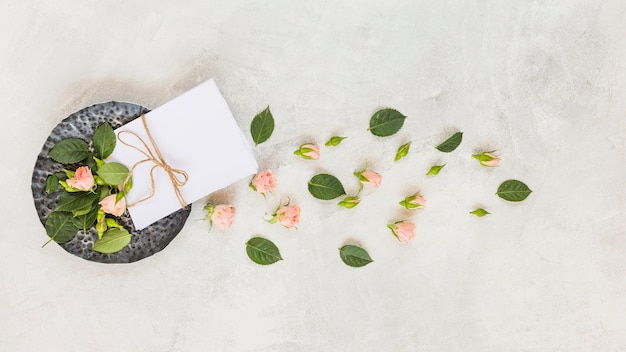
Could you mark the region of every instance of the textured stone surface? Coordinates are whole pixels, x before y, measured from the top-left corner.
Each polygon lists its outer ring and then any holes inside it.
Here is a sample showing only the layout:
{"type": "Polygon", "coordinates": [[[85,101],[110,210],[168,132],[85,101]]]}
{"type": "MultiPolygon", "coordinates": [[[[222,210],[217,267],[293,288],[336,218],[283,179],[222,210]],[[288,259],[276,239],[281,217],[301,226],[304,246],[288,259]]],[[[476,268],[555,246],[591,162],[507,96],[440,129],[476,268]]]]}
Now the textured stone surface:
{"type": "MultiPolygon", "coordinates": [[[[42,225],[47,217],[55,207],[60,195],[60,191],[49,195],[45,191],[46,178],[52,174],[63,170],[63,165],[49,158],[48,154],[54,145],[64,139],[71,138],[80,138],[89,143],[96,128],[106,120],[115,129],[133,120],[149,110],[136,104],[121,102],[109,102],[94,105],[85,108],[72,114],[59,123],[51,132],[38,156],[33,172],[31,189],[33,194],[34,203],[42,225]]],[[[139,231],[135,230],[131,219],[127,216],[120,217],[119,222],[133,235],[130,244],[121,251],[110,254],[102,254],[91,250],[97,237],[97,231],[92,226],[85,234],[81,229],[72,240],[59,245],[68,252],[87,260],[104,263],[130,263],[147,257],[164,249],[181,230],[191,210],[191,204],[184,208],[139,231]]]]}

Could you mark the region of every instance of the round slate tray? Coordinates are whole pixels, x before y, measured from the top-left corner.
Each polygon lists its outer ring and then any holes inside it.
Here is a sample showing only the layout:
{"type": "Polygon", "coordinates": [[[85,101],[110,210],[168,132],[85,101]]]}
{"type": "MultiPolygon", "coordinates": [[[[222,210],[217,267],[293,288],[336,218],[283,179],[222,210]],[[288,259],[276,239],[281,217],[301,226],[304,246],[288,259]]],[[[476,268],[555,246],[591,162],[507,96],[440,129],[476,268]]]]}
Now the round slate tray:
{"type": "MultiPolygon", "coordinates": [[[[57,192],[49,195],[45,191],[46,178],[52,174],[63,170],[63,166],[48,157],[48,153],[55,144],[66,138],[77,137],[89,142],[96,128],[105,121],[109,122],[114,129],[123,125],[148,112],[147,108],[135,104],[122,102],[109,102],[91,106],[74,113],[66,118],[55,127],[46,141],[38,157],[34,168],[31,187],[35,205],[40,221],[44,224],[47,217],[55,207],[61,192],[57,192]]],[[[133,234],[130,244],[121,251],[111,254],[103,254],[90,250],[98,236],[94,227],[90,228],[85,234],[81,229],[74,238],[68,242],[60,245],[63,249],[70,253],[87,260],[103,263],[128,263],[137,261],[150,256],[160,251],[167,246],[180,231],[185,223],[191,211],[191,205],[188,206],[170,215],[139,231],[134,228],[132,221],[127,215],[122,217],[118,220],[127,230],[133,234]]]]}

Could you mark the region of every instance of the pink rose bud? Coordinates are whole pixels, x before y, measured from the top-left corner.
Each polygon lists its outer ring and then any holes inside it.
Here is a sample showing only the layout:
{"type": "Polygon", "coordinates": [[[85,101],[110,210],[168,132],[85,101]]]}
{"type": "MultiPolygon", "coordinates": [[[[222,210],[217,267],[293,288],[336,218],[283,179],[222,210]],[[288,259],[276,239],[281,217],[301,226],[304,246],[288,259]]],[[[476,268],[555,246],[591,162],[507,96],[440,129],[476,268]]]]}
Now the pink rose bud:
{"type": "Polygon", "coordinates": [[[294,151],[294,155],[298,155],[305,159],[317,160],[319,158],[320,154],[320,150],[318,146],[313,144],[304,144],[300,146],[298,150],[294,151]]]}
{"type": "Polygon", "coordinates": [[[68,185],[74,188],[85,191],[91,190],[94,185],[95,181],[91,171],[88,166],[83,166],[76,169],[74,177],[67,179],[66,181],[68,185]]]}
{"type": "Polygon", "coordinates": [[[346,208],[349,209],[353,208],[359,204],[361,200],[357,197],[359,196],[348,196],[338,203],[338,205],[346,208]]]}
{"type": "Polygon", "coordinates": [[[268,170],[256,174],[253,178],[249,186],[254,190],[260,193],[264,193],[272,191],[276,186],[276,179],[273,175],[272,171],[268,170]]]}
{"type": "Polygon", "coordinates": [[[281,206],[277,211],[275,217],[276,221],[282,225],[287,228],[293,228],[297,226],[300,220],[300,215],[301,209],[297,206],[281,206]]]}
{"type": "Polygon", "coordinates": [[[116,195],[112,194],[102,199],[99,203],[101,207],[101,210],[105,212],[114,216],[121,216],[126,209],[126,202],[124,196],[116,203],[116,195]]]}
{"type": "Polygon", "coordinates": [[[473,154],[472,157],[478,160],[481,165],[489,167],[493,167],[498,166],[501,160],[500,158],[493,154],[493,152],[484,152],[480,154],[473,154]]]}
{"type": "Polygon", "coordinates": [[[235,209],[233,205],[216,205],[211,216],[211,222],[217,225],[219,230],[223,231],[231,227],[232,225],[235,214],[235,209]]]}
{"type": "Polygon", "coordinates": [[[394,235],[400,242],[405,243],[409,242],[415,235],[415,224],[411,222],[405,221],[399,221],[395,223],[387,225],[391,230],[394,235]]]}
{"type": "Polygon", "coordinates": [[[426,201],[423,196],[419,193],[415,193],[415,194],[407,197],[402,201],[399,202],[399,204],[410,210],[413,209],[423,208],[426,202],[426,201]]]}
{"type": "Polygon", "coordinates": [[[363,183],[367,183],[373,185],[374,187],[378,187],[381,184],[382,180],[382,176],[379,174],[373,171],[369,170],[365,170],[360,173],[363,179],[359,178],[361,179],[363,183]]]}

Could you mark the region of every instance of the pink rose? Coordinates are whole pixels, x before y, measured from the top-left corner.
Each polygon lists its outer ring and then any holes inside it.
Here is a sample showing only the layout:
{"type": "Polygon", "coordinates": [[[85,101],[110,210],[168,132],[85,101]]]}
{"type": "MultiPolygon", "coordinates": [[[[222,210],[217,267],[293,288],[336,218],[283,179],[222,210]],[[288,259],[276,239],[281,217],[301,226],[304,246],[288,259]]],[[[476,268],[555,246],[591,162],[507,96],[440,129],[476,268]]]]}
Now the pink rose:
{"type": "Polygon", "coordinates": [[[281,206],[277,211],[275,217],[278,222],[282,225],[287,228],[293,228],[297,226],[300,220],[300,215],[301,209],[297,206],[281,206]]]}
{"type": "Polygon", "coordinates": [[[416,197],[408,202],[418,207],[422,207],[425,205],[426,201],[422,195],[417,195],[416,197]]]}
{"type": "Polygon", "coordinates": [[[382,176],[379,174],[373,171],[369,170],[361,171],[361,175],[365,181],[364,183],[368,183],[376,187],[380,185],[382,180],[382,176]]]}
{"type": "Polygon", "coordinates": [[[95,183],[94,178],[90,169],[86,166],[81,166],[75,172],[75,176],[66,180],[67,184],[72,187],[84,191],[91,190],[95,183]]]}
{"type": "Polygon", "coordinates": [[[400,221],[393,224],[389,224],[388,226],[392,231],[392,232],[397,238],[400,242],[405,243],[412,239],[415,235],[415,224],[411,222],[405,221],[400,221]]]}
{"type": "Polygon", "coordinates": [[[219,229],[223,231],[231,227],[232,225],[235,214],[235,209],[233,205],[222,205],[224,204],[215,206],[211,219],[212,223],[216,224],[219,229]]]}
{"type": "Polygon", "coordinates": [[[116,203],[116,195],[112,194],[102,199],[99,203],[103,211],[114,216],[121,216],[124,212],[126,208],[126,202],[124,196],[116,203]]]}
{"type": "Polygon", "coordinates": [[[266,170],[255,175],[250,184],[251,188],[260,193],[264,193],[272,191],[276,186],[276,179],[273,175],[272,171],[266,170]]]}
{"type": "Polygon", "coordinates": [[[302,158],[307,159],[317,160],[319,158],[320,154],[320,150],[318,146],[313,144],[305,144],[298,147],[300,148],[293,153],[296,155],[300,155],[302,158]]]}
{"type": "Polygon", "coordinates": [[[501,160],[500,158],[495,155],[491,152],[484,152],[480,154],[472,154],[472,157],[478,160],[481,165],[489,167],[493,167],[498,166],[501,160]]]}

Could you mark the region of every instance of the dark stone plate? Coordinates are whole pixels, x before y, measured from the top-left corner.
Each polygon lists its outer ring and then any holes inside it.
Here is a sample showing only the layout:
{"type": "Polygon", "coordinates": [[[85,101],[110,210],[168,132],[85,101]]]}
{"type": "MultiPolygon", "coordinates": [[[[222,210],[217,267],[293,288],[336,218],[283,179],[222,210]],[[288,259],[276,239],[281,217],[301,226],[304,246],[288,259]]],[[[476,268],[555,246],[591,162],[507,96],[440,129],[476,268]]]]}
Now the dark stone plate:
{"type": "MultiPolygon", "coordinates": [[[[46,178],[53,173],[62,171],[63,166],[48,157],[48,153],[55,144],[66,138],[77,137],[89,142],[95,130],[101,123],[108,121],[114,129],[123,125],[148,112],[147,108],[135,104],[122,102],[109,102],[91,106],[74,113],[59,123],[52,131],[39,154],[34,168],[31,187],[35,205],[40,221],[44,224],[47,217],[55,207],[61,192],[57,192],[49,195],[45,191],[46,178]]],[[[133,234],[130,244],[121,251],[111,254],[104,254],[92,251],[93,244],[97,237],[97,232],[93,227],[84,234],[81,229],[71,241],[59,245],[68,252],[84,259],[102,263],[128,263],[137,261],[150,256],[164,249],[181,230],[191,212],[191,205],[188,206],[170,215],[139,231],[135,229],[131,219],[127,216],[120,217],[119,221],[127,230],[133,234]]]]}

